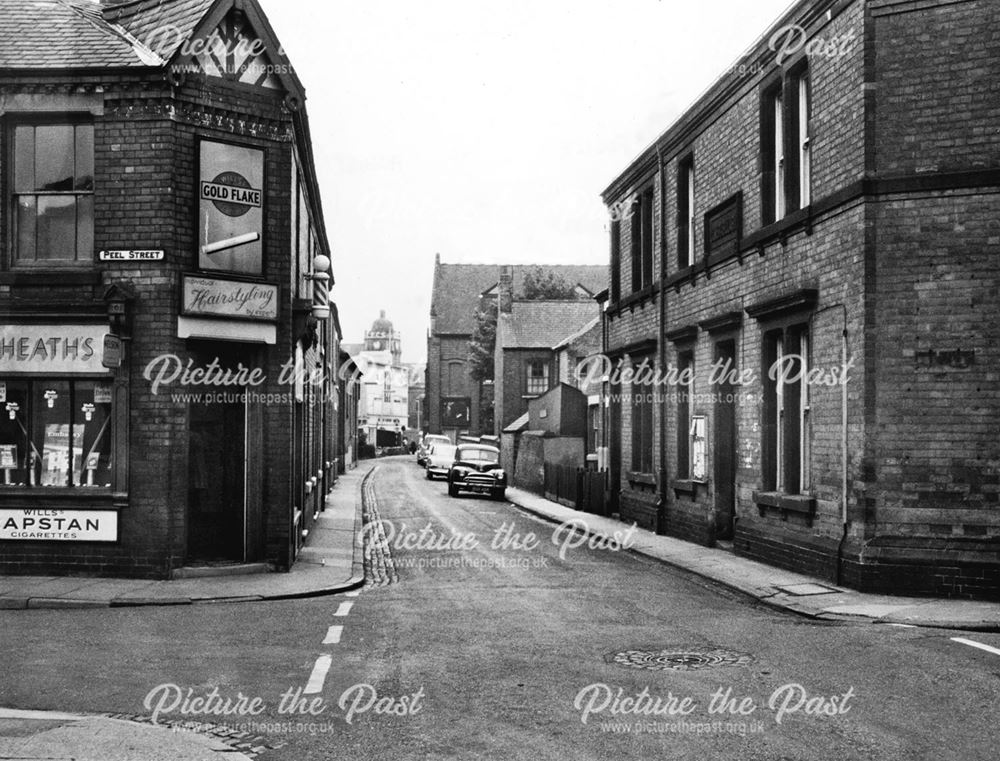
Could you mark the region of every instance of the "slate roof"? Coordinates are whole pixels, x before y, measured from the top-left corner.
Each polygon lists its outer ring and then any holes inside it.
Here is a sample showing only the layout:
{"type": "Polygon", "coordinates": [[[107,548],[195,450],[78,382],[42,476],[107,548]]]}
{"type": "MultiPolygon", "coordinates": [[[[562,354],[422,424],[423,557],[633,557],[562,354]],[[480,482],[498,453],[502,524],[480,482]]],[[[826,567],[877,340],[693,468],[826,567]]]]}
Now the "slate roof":
{"type": "MultiPolygon", "coordinates": [[[[432,295],[431,313],[434,318],[434,333],[471,335],[474,323],[474,312],[479,307],[481,295],[498,284],[501,265],[462,264],[442,264],[436,264],[432,295]]],[[[550,272],[575,285],[581,285],[594,295],[607,287],[608,269],[606,265],[539,265],[544,272],[550,272]]],[[[513,282],[515,298],[523,294],[524,277],[536,265],[513,265],[513,282]]],[[[594,304],[588,300],[582,303],[594,304]]]]}
{"type": "Polygon", "coordinates": [[[594,318],[599,316],[599,306],[596,302],[587,300],[575,301],[524,301],[514,301],[511,314],[500,314],[499,320],[503,323],[502,327],[498,326],[498,338],[503,349],[522,348],[543,348],[550,349],[559,343],[566,337],[568,332],[575,331],[589,324],[594,318]]]}
{"type": "Polygon", "coordinates": [[[104,21],[101,15],[101,6],[95,2],[60,0],[0,0],[0,68],[27,69],[147,67],[143,57],[147,51],[138,50],[126,37],[104,21]]]}
{"type": "Polygon", "coordinates": [[[570,346],[575,342],[586,336],[592,330],[599,325],[600,315],[598,314],[591,320],[581,327],[568,335],[552,347],[555,351],[570,346]]]}
{"type": "Polygon", "coordinates": [[[216,0],[130,0],[105,7],[103,15],[106,22],[120,26],[130,34],[149,47],[164,60],[170,60],[184,39],[190,37],[200,21],[215,4],[216,0]],[[153,35],[155,31],[168,27],[172,28],[171,34],[153,35]]]}

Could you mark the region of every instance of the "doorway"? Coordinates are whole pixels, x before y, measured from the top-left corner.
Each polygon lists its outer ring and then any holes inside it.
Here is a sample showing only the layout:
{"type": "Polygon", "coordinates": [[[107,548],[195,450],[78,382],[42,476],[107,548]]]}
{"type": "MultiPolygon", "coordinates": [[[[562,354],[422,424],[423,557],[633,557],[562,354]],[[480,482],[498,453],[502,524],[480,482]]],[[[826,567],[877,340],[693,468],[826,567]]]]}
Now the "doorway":
{"type": "Polygon", "coordinates": [[[715,391],[716,397],[714,416],[714,458],[715,512],[715,540],[731,541],[734,536],[736,492],[736,406],[735,395],[738,387],[734,384],[734,377],[737,371],[735,339],[717,341],[715,348],[715,362],[725,370],[715,391]]]}
{"type": "Polygon", "coordinates": [[[216,403],[190,403],[189,436],[188,562],[243,562],[246,557],[246,404],[241,400],[236,402],[216,403]]]}

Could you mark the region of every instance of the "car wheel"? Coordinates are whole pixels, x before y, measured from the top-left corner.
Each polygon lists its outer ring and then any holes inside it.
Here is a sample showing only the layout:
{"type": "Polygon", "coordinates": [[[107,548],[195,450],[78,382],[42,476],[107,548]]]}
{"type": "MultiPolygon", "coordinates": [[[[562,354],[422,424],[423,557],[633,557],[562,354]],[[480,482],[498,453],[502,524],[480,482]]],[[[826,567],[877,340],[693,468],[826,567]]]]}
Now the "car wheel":
{"type": "Polygon", "coordinates": [[[459,497],[459,490],[457,486],[449,480],[448,487],[448,495],[451,497],[459,497]]]}
{"type": "Polygon", "coordinates": [[[502,487],[501,489],[493,490],[491,495],[494,500],[501,501],[505,500],[505,495],[506,489],[502,487]]]}

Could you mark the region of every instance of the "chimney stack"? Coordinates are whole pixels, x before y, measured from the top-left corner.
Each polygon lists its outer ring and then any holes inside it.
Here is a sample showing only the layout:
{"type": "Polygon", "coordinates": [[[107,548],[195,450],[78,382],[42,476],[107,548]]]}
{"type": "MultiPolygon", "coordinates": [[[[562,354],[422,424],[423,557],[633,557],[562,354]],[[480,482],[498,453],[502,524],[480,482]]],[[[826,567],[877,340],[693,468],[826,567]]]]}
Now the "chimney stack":
{"type": "Polygon", "coordinates": [[[512,310],[513,294],[513,265],[501,265],[500,270],[498,289],[498,311],[501,313],[510,313],[512,310]]]}

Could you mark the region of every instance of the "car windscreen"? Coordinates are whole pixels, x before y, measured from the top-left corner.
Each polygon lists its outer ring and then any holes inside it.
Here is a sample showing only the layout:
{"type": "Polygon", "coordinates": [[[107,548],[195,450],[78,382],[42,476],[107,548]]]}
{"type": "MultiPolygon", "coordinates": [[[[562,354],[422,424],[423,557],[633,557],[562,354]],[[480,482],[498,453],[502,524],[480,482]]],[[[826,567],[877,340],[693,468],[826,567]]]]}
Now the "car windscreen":
{"type": "Polygon", "coordinates": [[[464,448],[459,450],[456,459],[464,461],[475,462],[498,462],[498,453],[487,449],[466,449],[464,448]]]}

